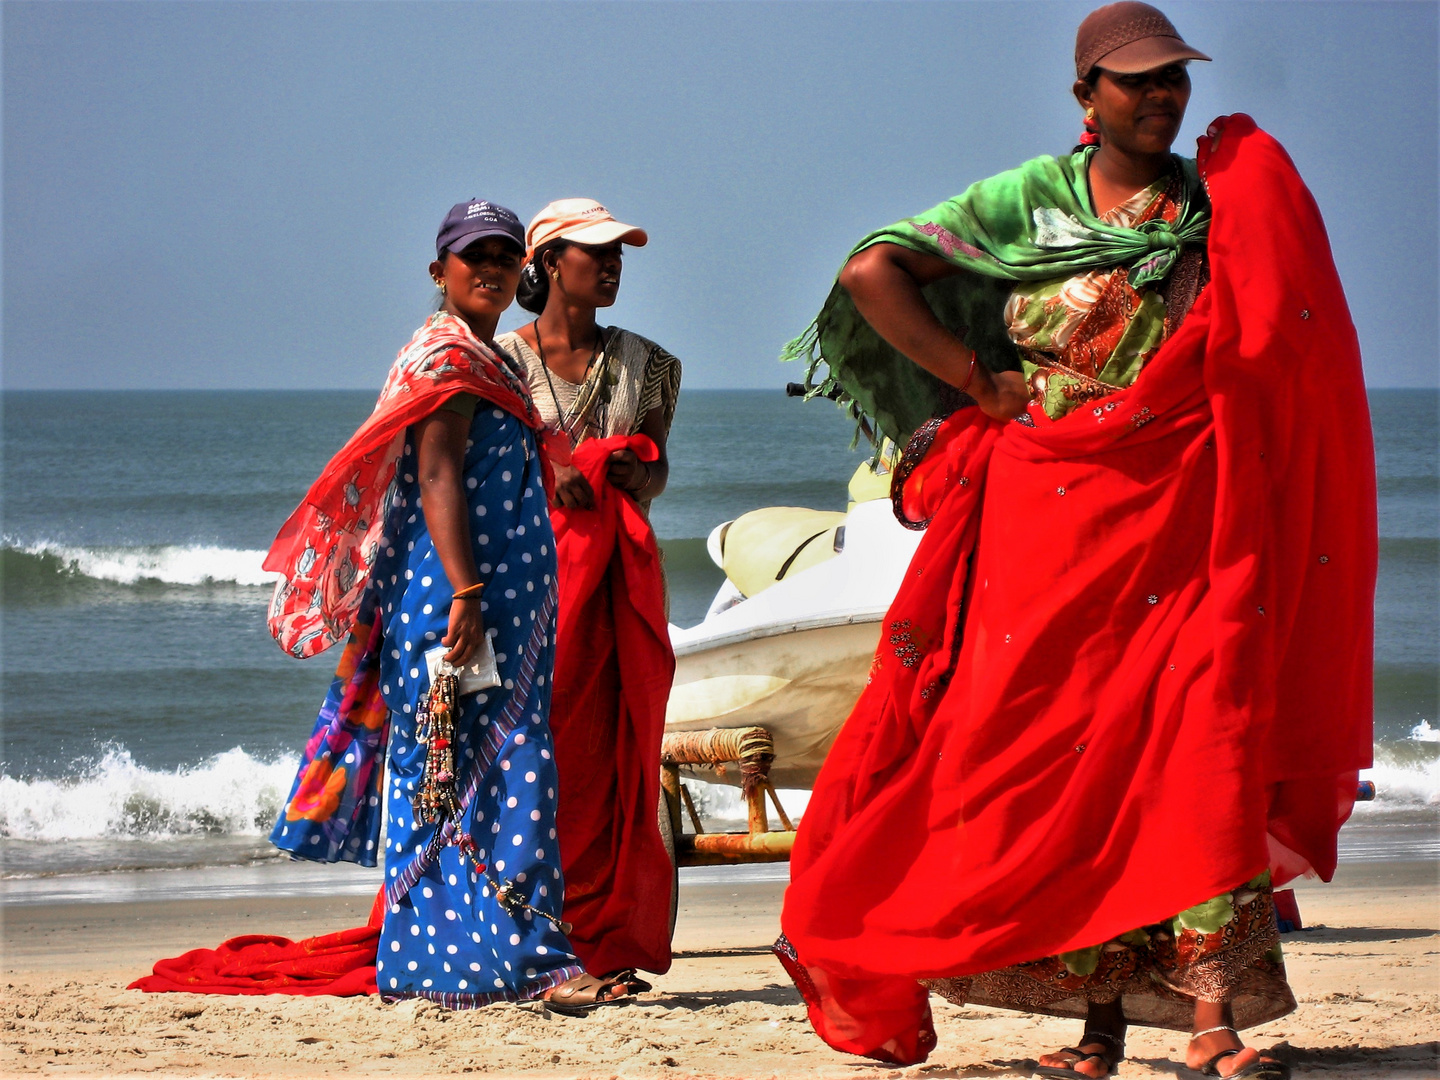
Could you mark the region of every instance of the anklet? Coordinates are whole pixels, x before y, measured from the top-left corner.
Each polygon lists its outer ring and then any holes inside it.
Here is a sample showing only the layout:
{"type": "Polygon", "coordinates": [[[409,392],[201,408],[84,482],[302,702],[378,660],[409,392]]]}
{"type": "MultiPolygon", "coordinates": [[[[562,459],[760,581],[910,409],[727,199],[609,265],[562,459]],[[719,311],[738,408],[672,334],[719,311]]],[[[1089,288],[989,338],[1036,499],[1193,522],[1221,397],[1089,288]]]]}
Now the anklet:
{"type": "Polygon", "coordinates": [[[1209,1034],[1223,1031],[1227,1031],[1238,1035],[1238,1031],[1231,1026],[1227,1025],[1221,1025],[1193,1033],[1191,1037],[1192,1041],[1209,1034]]]}

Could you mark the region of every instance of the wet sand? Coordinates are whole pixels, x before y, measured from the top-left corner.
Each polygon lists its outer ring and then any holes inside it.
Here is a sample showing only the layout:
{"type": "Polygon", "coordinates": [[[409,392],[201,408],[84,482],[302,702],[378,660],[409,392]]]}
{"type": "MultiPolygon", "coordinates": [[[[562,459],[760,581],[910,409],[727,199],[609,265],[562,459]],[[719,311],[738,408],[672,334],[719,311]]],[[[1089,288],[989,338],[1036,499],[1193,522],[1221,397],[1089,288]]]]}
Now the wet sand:
{"type": "MultiPolygon", "coordinates": [[[[682,887],[674,966],[638,1003],[577,1018],[559,1016],[531,1003],[452,1013],[424,1001],[385,1006],[376,999],[148,995],[123,989],[156,959],[248,932],[302,937],[360,924],[370,908],[367,895],[197,898],[96,903],[10,903],[2,907],[5,999],[0,1009],[0,1075],[300,1077],[350,1073],[363,1076],[688,1077],[975,1077],[1028,1075],[1035,1056],[1074,1039],[1075,1023],[933,1001],[940,1043],[927,1064],[902,1070],[831,1052],[809,1029],[799,998],[766,948],[777,932],[783,880],[730,879],[712,873],[682,887]]],[[[1440,1069],[1440,862],[1364,862],[1343,864],[1334,884],[1300,883],[1297,890],[1308,932],[1285,935],[1287,962],[1300,1010],[1246,1034],[1252,1045],[1274,1048],[1302,1076],[1432,1078],[1440,1069]]],[[[1185,1047],[1177,1033],[1135,1028],[1122,1077],[1171,1077],[1185,1047]]]]}

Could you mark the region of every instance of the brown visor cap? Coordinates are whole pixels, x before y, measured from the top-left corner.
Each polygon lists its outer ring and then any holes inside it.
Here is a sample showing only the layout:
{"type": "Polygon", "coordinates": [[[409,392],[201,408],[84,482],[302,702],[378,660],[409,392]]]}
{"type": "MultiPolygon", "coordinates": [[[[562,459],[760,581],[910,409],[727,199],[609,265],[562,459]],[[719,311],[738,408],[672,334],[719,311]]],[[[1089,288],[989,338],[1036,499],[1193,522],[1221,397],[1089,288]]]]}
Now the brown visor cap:
{"type": "Polygon", "coordinates": [[[1078,78],[1083,79],[1096,66],[1121,74],[1139,73],[1186,60],[1210,61],[1210,57],[1187,44],[1170,21],[1160,10],[1139,0],[1120,0],[1097,9],[1085,18],[1077,31],[1075,60],[1078,78]]]}

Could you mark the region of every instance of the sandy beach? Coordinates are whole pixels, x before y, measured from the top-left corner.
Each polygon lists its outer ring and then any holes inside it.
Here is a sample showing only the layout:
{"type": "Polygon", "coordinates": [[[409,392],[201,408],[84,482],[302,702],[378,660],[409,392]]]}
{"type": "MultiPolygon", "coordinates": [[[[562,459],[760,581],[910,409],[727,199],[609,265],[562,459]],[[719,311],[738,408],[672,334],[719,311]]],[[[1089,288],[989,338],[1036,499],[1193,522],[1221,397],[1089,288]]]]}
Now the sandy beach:
{"type": "MultiPolygon", "coordinates": [[[[710,872],[683,884],[674,965],[638,1003],[577,1018],[557,1016],[538,1005],[506,1005],[453,1014],[429,1003],[383,1004],[374,999],[146,995],[123,988],[157,959],[244,933],[279,933],[299,937],[359,924],[370,906],[364,894],[324,897],[286,896],[9,904],[4,907],[4,1075],[296,1077],[347,1073],[370,1076],[684,1077],[1027,1076],[1035,1055],[1071,1040],[1073,1023],[976,1008],[959,1009],[933,998],[940,1044],[926,1065],[897,1070],[832,1052],[810,1031],[797,995],[765,948],[776,932],[784,886],[779,867],[739,876],[710,872]]],[[[1297,891],[1308,931],[1285,936],[1288,966],[1300,1010],[1249,1034],[1253,1045],[1272,1047],[1303,1076],[1434,1077],[1440,1060],[1440,863],[1367,861],[1344,864],[1332,885],[1302,882],[1297,891]]],[[[1172,1032],[1134,1029],[1122,1077],[1170,1076],[1184,1042],[1172,1032]]]]}

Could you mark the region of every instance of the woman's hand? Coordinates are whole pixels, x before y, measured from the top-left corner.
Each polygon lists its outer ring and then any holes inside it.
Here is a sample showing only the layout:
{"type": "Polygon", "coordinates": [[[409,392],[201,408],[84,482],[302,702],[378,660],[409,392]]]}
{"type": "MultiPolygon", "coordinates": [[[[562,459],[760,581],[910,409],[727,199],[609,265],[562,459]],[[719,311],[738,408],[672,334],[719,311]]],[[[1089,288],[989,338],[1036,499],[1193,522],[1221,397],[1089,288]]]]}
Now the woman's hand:
{"type": "Polygon", "coordinates": [[[992,373],[977,359],[975,372],[967,391],[976,401],[983,412],[995,419],[1003,421],[1013,420],[1026,410],[1030,398],[1029,387],[1022,373],[1010,371],[992,373]]]}
{"type": "Polygon", "coordinates": [[[462,667],[468,662],[479,647],[485,632],[481,616],[480,595],[454,599],[451,603],[447,634],[440,641],[449,650],[443,658],[455,667],[462,667]]]}
{"type": "Polygon", "coordinates": [[[554,504],[558,507],[573,509],[592,509],[594,505],[594,492],[590,484],[583,474],[571,464],[554,464],[555,482],[554,504]]]}
{"type": "Polygon", "coordinates": [[[607,483],[636,497],[649,483],[651,471],[647,463],[641,461],[633,450],[627,449],[616,450],[610,454],[607,466],[607,483]]]}

